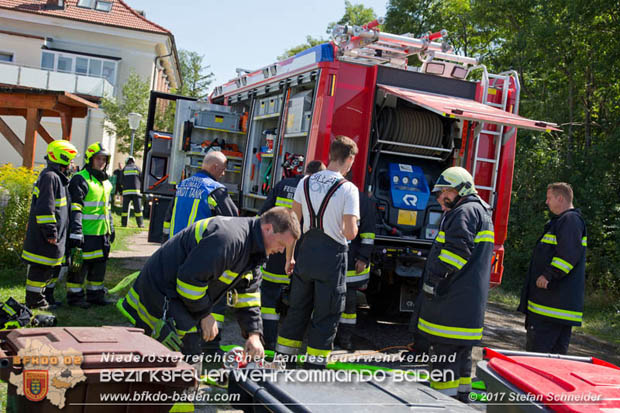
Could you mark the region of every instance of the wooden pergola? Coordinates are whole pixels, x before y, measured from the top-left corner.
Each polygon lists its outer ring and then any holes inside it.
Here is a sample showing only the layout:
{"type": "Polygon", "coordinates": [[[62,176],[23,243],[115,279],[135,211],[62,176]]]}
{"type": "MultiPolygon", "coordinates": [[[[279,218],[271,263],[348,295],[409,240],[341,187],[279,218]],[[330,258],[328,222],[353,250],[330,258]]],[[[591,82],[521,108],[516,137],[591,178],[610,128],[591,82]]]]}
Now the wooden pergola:
{"type": "Polygon", "coordinates": [[[71,140],[73,118],[86,118],[89,108],[98,108],[98,105],[76,95],[62,91],[55,91],[18,87],[0,87],[0,132],[22,157],[24,166],[30,168],[34,166],[36,143],[36,135],[41,136],[45,142],[49,143],[55,140],[40,123],[42,117],[56,117],[60,118],[62,129],[62,139],[71,140]],[[1,117],[2,116],[23,116],[26,120],[26,128],[24,141],[21,140],[1,117]]]}

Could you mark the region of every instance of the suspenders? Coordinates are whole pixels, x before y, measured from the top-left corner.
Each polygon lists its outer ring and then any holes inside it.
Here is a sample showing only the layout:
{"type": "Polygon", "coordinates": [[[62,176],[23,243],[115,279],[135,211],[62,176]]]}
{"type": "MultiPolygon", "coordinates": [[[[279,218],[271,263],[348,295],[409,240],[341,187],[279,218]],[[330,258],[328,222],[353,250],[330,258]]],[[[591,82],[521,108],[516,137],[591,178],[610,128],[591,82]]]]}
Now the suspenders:
{"type": "Polygon", "coordinates": [[[312,206],[310,198],[309,182],[310,176],[304,180],[304,191],[305,197],[309,212],[310,220],[310,229],[318,229],[323,231],[323,218],[329,201],[340,186],[347,182],[346,178],[342,178],[333,184],[328,191],[323,200],[319,208],[318,213],[315,212],[312,206]]]}

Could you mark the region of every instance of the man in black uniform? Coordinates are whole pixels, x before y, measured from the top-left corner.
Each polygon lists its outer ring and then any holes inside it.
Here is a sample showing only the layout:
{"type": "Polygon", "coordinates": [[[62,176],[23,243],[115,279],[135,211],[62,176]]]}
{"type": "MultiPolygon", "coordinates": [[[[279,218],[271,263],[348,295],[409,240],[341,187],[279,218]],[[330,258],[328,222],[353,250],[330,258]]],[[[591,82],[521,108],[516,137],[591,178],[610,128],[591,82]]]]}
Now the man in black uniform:
{"type": "Polygon", "coordinates": [[[261,356],[264,350],[261,343],[262,325],[260,315],[260,272],[252,275],[251,271],[265,260],[267,255],[283,251],[300,237],[298,218],[287,209],[276,207],[255,218],[212,217],[198,221],[175,235],[150,257],[126,297],[118,301],[117,307],[131,322],[170,348],[176,350],[182,345],[184,354],[198,354],[201,350],[198,338],[199,326],[204,340],[211,341],[218,335],[217,322],[210,313],[217,302],[224,300],[237,309],[237,317],[246,341],[246,352],[253,356],[261,356]]]}
{"type": "Polygon", "coordinates": [[[348,260],[346,279],[346,288],[347,286],[345,309],[341,316],[335,342],[342,348],[346,350],[352,350],[353,346],[351,338],[357,322],[357,290],[364,287],[369,282],[371,255],[374,247],[376,220],[376,207],[374,202],[365,193],[360,191],[360,219],[358,236],[349,243],[348,260]]]}
{"type": "Polygon", "coordinates": [[[345,304],[346,285],[345,281],[347,264],[346,259],[347,241],[357,237],[357,221],[359,217],[359,197],[357,187],[343,177],[349,172],[357,154],[357,145],[351,138],[339,136],[331,143],[329,154],[330,161],[327,169],[302,179],[296,190],[292,209],[299,217],[303,217],[304,236],[299,248],[297,265],[293,256],[294,249],[287,249],[287,273],[291,273],[294,265],[295,271],[291,279],[290,306],[279,332],[276,349],[278,353],[294,356],[299,353],[306,327],[309,323],[306,368],[325,368],[336,333],[337,325],[345,304]]]}
{"type": "Polygon", "coordinates": [[[140,191],[142,178],[140,169],[136,166],[134,156],[130,156],[127,158],[126,165],[122,171],[122,194],[123,200],[121,218],[121,226],[126,227],[128,223],[130,203],[133,203],[135,219],[139,228],[143,228],[142,200],[140,191]]]}
{"type": "MultiPolygon", "coordinates": [[[[285,254],[272,254],[261,268],[262,275],[261,294],[261,313],[264,331],[265,347],[270,350],[275,350],[278,325],[280,318],[281,295],[288,294],[288,287],[290,280],[285,270],[286,258],[285,254]]],[[[280,206],[288,208],[292,208],[294,195],[297,185],[304,175],[299,175],[282,179],[269,193],[263,205],[259,211],[259,215],[275,206],[280,206]]],[[[325,166],[321,161],[315,160],[307,164],[305,175],[311,175],[320,171],[325,170],[325,166]]]]}
{"type": "Polygon", "coordinates": [[[417,325],[420,334],[428,340],[432,347],[432,354],[438,356],[437,362],[431,363],[431,370],[443,372],[443,379],[429,383],[436,390],[467,403],[471,385],[472,347],[482,339],[484,315],[487,301],[494,241],[493,226],[489,206],[478,197],[472,177],[468,171],[460,167],[452,167],[445,170],[437,180],[433,189],[444,212],[438,234],[429,252],[423,276],[423,289],[417,325]]]}
{"type": "Polygon", "coordinates": [[[585,285],[585,268],[587,241],[586,225],[580,211],[573,207],[573,188],[567,183],[553,183],[548,186],[546,204],[554,216],[545,226],[534,250],[518,310],[526,314],[526,328],[527,332],[526,351],[561,354],[567,354],[570,341],[572,326],[580,326],[582,321],[585,285]]]}
{"type": "Polygon", "coordinates": [[[67,177],[68,169],[72,159],[77,155],[77,150],[70,142],[62,140],[55,140],[48,145],[46,153],[47,167],[41,171],[34,187],[27,230],[21,257],[28,265],[28,270],[26,282],[26,305],[31,308],[50,309],[58,305],[54,298],[54,289],[65,254],[65,248],[69,223],[69,204],[67,187],[69,182],[67,177]]]}

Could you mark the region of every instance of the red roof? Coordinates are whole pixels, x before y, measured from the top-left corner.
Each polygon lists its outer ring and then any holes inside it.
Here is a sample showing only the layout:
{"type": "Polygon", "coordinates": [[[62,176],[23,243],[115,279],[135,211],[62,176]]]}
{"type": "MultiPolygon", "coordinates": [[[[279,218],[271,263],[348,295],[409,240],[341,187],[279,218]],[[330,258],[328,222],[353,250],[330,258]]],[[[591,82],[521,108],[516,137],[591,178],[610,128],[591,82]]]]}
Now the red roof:
{"type": "Polygon", "coordinates": [[[85,8],[77,6],[78,0],[65,0],[66,7],[63,9],[52,9],[47,7],[47,1],[43,0],[0,0],[0,9],[5,9],[73,20],[122,28],[171,35],[168,30],[149,20],[142,16],[121,0],[107,0],[113,2],[112,9],[108,12],[85,8]]]}

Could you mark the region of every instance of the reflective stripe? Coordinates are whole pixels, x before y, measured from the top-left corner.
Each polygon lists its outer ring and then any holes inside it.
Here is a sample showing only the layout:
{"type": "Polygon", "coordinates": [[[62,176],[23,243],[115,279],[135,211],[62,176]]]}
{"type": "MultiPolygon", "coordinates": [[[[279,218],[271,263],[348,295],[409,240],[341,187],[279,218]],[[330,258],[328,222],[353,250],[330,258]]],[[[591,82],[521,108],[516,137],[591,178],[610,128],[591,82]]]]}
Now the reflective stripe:
{"type": "Polygon", "coordinates": [[[553,257],[551,264],[551,266],[552,266],[559,269],[565,273],[568,274],[574,267],[573,265],[566,261],[558,257],[553,257]]]}
{"type": "Polygon", "coordinates": [[[27,279],[26,282],[26,290],[34,292],[41,293],[43,292],[46,286],[46,282],[40,282],[27,279]]]}
{"type": "Polygon", "coordinates": [[[54,223],[56,223],[56,220],[55,215],[38,215],[37,214],[36,219],[37,224],[54,223]]]}
{"type": "MultiPolygon", "coordinates": [[[[203,236],[204,232],[207,228],[208,224],[213,217],[201,220],[196,223],[195,232],[195,238],[197,243],[199,243],[203,236]]],[[[170,234],[171,237],[172,235],[174,225],[172,222],[170,228],[171,229],[170,234]]]]}
{"type": "Polygon", "coordinates": [[[211,208],[212,209],[216,207],[217,207],[217,202],[210,194],[207,199],[208,204],[211,208]]]}
{"type": "Polygon", "coordinates": [[[284,274],[277,274],[266,271],[262,266],[261,268],[261,272],[264,280],[275,283],[282,284],[290,284],[290,279],[288,275],[284,274]]]}
{"type": "Polygon", "coordinates": [[[71,210],[74,211],[82,211],[83,207],[81,204],[77,203],[71,203],[71,210]]]}
{"type": "Polygon", "coordinates": [[[315,364],[327,364],[328,358],[332,350],[326,350],[318,349],[308,346],[307,346],[306,350],[307,356],[306,361],[315,364]]]}
{"type": "Polygon", "coordinates": [[[72,283],[67,282],[66,285],[68,291],[72,293],[81,293],[83,289],[82,286],[82,284],[72,283]]]}
{"type": "Polygon", "coordinates": [[[140,195],[140,190],[136,189],[127,189],[122,191],[122,195],[140,195]]]}
{"type": "Polygon", "coordinates": [[[36,185],[33,190],[33,194],[36,198],[37,197],[40,195],[40,190],[36,185]]]}
{"type": "Polygon", "coordinates": [[[256,292],[254,293],[250,293],[238,294],[238,298],[236,303],[232,307],[236,308],[259,307],[261,305],[261,301],[260,292],[256,292]]]}
{"type": "Polygon", "coordinates": [[[106,203],[102,202],[88,201],[83,202],[83,203],[85,207],[104,207],[106,203]]]}
{"type": "Polygon", "coordinates": [[[105,220],[106,217],[105,214],[84,214],[82,217],[83,220],[89,220],[93,221],[100,220],[105,220]]]}
{"type": "Polygon", "coordinates": [[[582,239],[582,246],[587,247],[587,238],[585,235],[582,239]]]}
{"type": "Polygon", "coordinates": [[[463,340],[478,340],[482,339],[482,334],[483,328],[463,328],[447,326],[431,323],[419,317],[418,324],[419,329],[429,334],[441,337],[463,340]]]}
{"type": "Polygon", "coordinates": [[[204,286],[195,286],[185,282],[177,278],[177,282],[176,289],[177,293],[183,297],[190,300],[198,300],[205,296],[206,292],[208,288],[208,285],[204,286]]]}
{"type": "Polygon", "coordinates": [[[170,222],[165,221],[163,224],[163,228],[165,228],[169,229],[170,227],[170,222]]]}
{"type": "Polygon", "coordinates": [[[528,300],[528,310],[534,313],[545,316],[553,318],[560,319],[582,323],[583,313],[581,312],[572,311],[561,309],[540,305],[528,300]]]}
{"type": "Polygon", "coordinates": [[[71,233],[69,237],[70,239],[83,240],[83,236],[84,235],[80,234],[71,233]]]}
{"type": "Polygon", "coordinates": [[[358,274],[355,270],[348,270],[346,274],[346,277],[345,282],[347,283],[351,283],[368,280],[369,278],[370,266],[367,266],[362,272],[358,274]]]}
{"type": "Polygon", "coordinates": [[[471,391],[472,387],[472,378],[470,377],[460,377],[458,381],[459,382],[458,391],[463,393],[471,391]]]}
{"type": "Polygon", "coordinates": [[[460,270],[463,266],[467,264],[467,260],[466,260],[459,256],[445,249],[442,249],[440,254],[438,258],[442,261],[455,267],[460,270]]]}
{"type": "Polygon", "coordinates": [[[275,308],[267,307],[261,307],[261,315],[264,320],[276,320],[276,321],[280,319],[280,315],[277,313],[275,308]]]}
{"type": "Polygon", "coordinates": [[[361,244],[368,245],[374,245],[374,239],[362,239],[361,242],[361,244]]]}
{"type": "Polygon", "coordinates": [[[230,285],[238,275],[238,274],[233,272],[229,270],[225,270],[223,274],[218,278],[218,280],[225,284],[230,285]]]}
{"type": "Polygon", "coordinates": [[[557,237],[554,235],[549,233],[545,233],[540,242],[553,245],[557,245],[557,237]]]}
{"type": "Polygon", "coordinates": [[[458,392],[459,380],[455,380],[446,382],[436,382],[431,380],[430,385],[431,388],[444,394],[450,396],[456,396],[458,392]]]}
{"type": "Polygon", "coordinates": [[[435,241],[439,243],[445,243],[445,232],[443,231],[439,231],[438,235],[436,236],[435,241]]]}
{"type": "Polygon", "coordinates": [[[99,258],[103,258],[104,256],[103,250],[94,250],[96,251],[83,252],[82,256],[84,260],[94,259],[99,258]]]}
{"type": "Polygon", "coordinates": [[[46,257],[39,255],[31,253],[23,249],[21,257],[26,260],[35,263],[51,266],[57,266],[61,264],[63,260],[63,257],[58,258],[54,258],[46,257]]]}
{"type": "Polygon", "coordinates": [[[67,201],[66,197],[61,197],[63,198],[55,199],[55,206],[58,207],[62,207],[67,205],[67,201]]]}
{"type": "Polygon", "coordinates": [[[46,287],[47,288],[51,288],[51,289],[55,288],[56,284],[56,283],[58,280],[58,278],[53,278],[49,280],[48,281],[46,287]]]}
{"type": "Polygon", "coordinates": [[[346,324],[355,325],[357,316],[356,313],[349,314],[345,313],[342,313],[339,322],[342,324],[346,324]]]}
{"type": "Polygon", "coordinates": [[[134,170],[128,169],[130,170],[125,170],[123,171],[123,175],[139,175],[139,171],[138,170],[134,170]]]}
{"type": "Polygon", "coordinates": [[[375,239],[375,233],[371,233],[369,232],[367,233],[360,233],[360,238],[365,239],[375,239]]]}
{"type": "Polygon", "coordinates": [[[293,204],[293,199],[290,199],[282,197],[276,197],[276,199],[275,206],[279,206],[288,208],[292,208],[293,204]]]}
{"type": "Polygon", "coordinates": [[[298,354],[300,349],[302,345],[302,341],[293,340],[278,336],[277,341],[276,351],[280,353],[287,354],[298,354]]]}
{"type": "Polygon", "coordinates": [[[187,222],[187,226],[189,226],[193,224],[196,219],[197,212],[201,199],[195,199],[193,203],[191,211],[187,222]]]}
{"type": "Polygon", "coordinates": [[[475,243],[483,242],[487,242],[494,243],[494,232],[489,230],[485,231],[482,231],[478,232],[474,240],[475,243]]]}
{"type": "Polygon", "coordinates": [[[104,288],[103,281],[99,282],[91,281],[86,281],[86,289],[92,291],[96,291],[103,290],[104,288]]]}
{"type": "Polygon", "coordinates": [[[122,213],[121,214],[122,217],[127,217],[128,215],[128,213],[124,212],[122,213]]]}
{"type": "Polygon", "coordinates": [[[136,216],[134,217],[141,217],[144,215],[140,212],[136,212],[134,215],[136,216]]]}
{"type": "Polygon", "coordinates": [[[222,324],[225,320],[225,315],[216,313],[210,313],[217,322],[222,322],[222,324]]]}
{"type": "MultiPolygon", "coordinates": [[[[174,199],[174,200],[170,226],[171,229],[170,233],[170,237],[174,236],[174,231],[175,219],[177,204],[177,198],[174,199]]],[[[198,226],[196,229],[196,239],[198,243],[200,238],[202,238],[202,232],[198,238],[198,226]]]]}
{"type": "Polygon", "coordinates": [[[193,333],[197,332],[197,327],[195,326],[188,330],[184,330],[176,329],[176,331],[180,338],[184,337],[186,334],[193,333]]]}
{"type": "Polygon", "coordinates": [[[170,229],[169,227],[167,228],[163,228],[162,232],[164,235],[168,235],[169,237],[170,233],[170,229]]]}
{"type": "Polygon", "coordinates": [[[129,292],[125,298],[127,302],[138,314],[141,319],[152,329],[154,328],[154,324],[157,322],[157,318],[153,317],[146,309],[140,301],[139,297],[133,287],[132,287],[129,292]]]}

